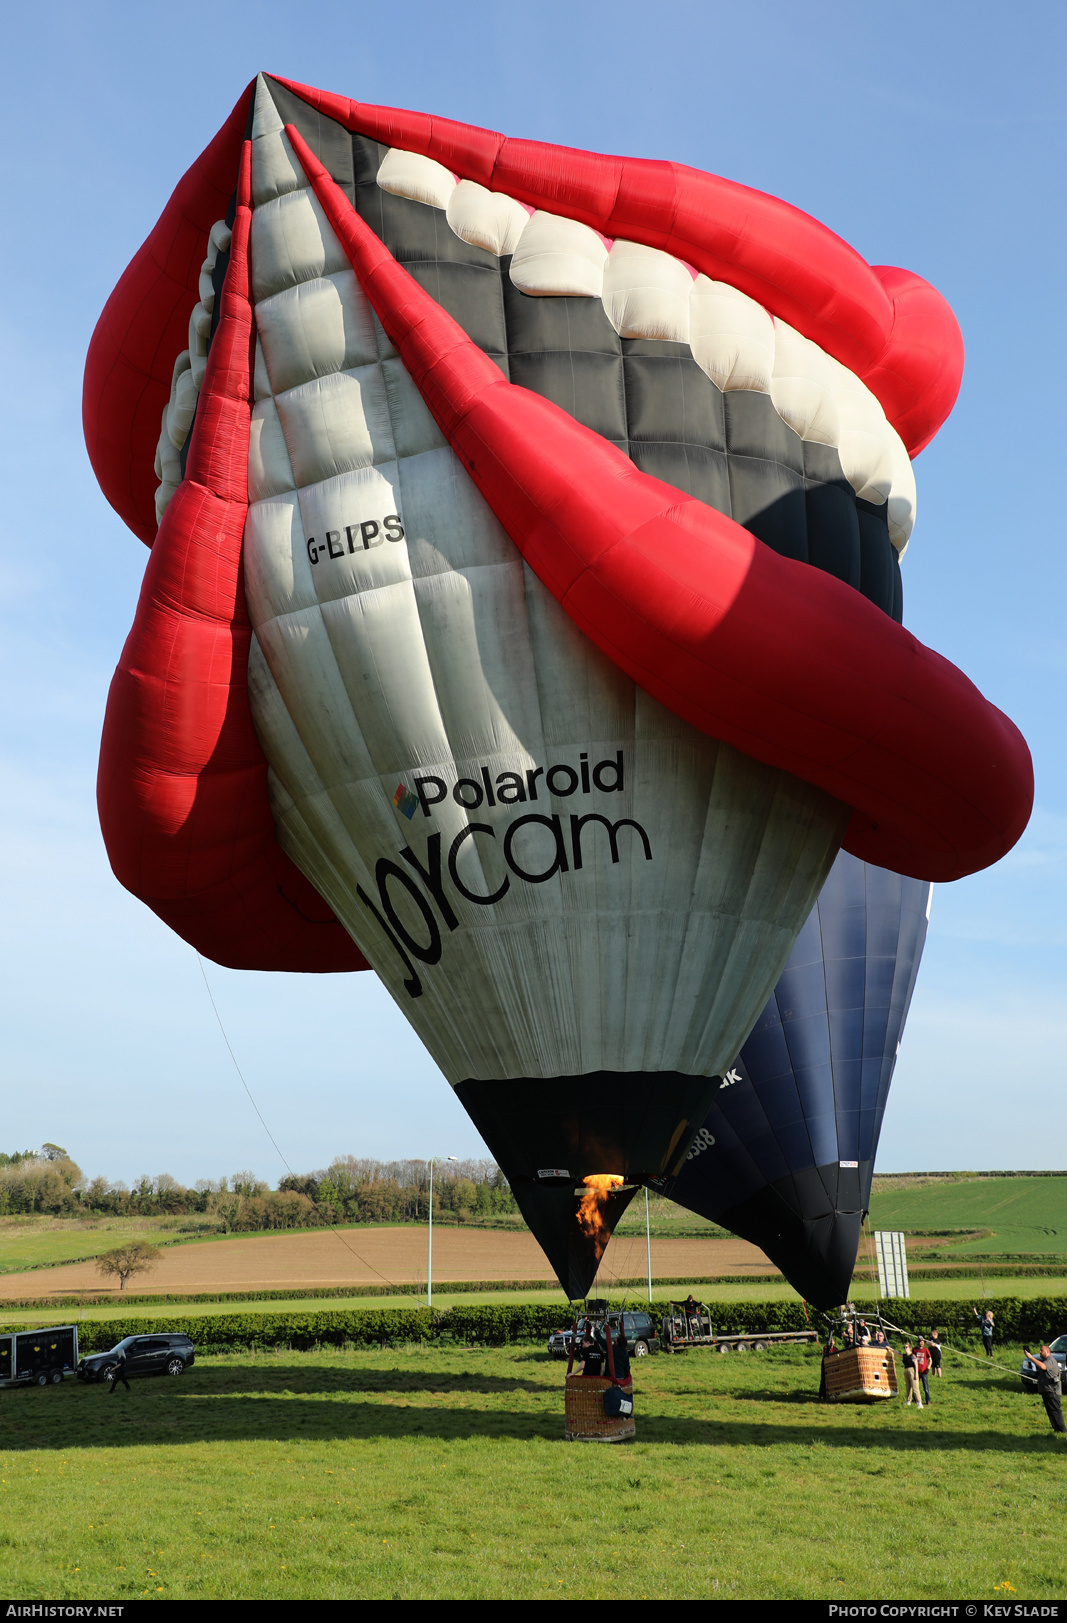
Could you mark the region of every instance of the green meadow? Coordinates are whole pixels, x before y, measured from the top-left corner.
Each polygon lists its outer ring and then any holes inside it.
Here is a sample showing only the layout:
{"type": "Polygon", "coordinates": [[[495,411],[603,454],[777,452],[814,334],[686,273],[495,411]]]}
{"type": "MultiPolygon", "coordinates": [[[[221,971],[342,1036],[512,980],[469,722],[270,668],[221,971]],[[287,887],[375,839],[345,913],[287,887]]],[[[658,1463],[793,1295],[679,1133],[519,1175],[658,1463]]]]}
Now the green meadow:
{"type": "Polygon", "coordinates": [[[871,1199],[870,1228],[944,1235],[943,1251],[951,1247],[951,1255],[965,1261],[968,1255],[1026,1254],[1048,1256],[1067,1253],[1067,1177],[1038,1177],[968,1178],[962,1174],[960,1178],[892,1185],[876,1180],[871,1199]],[[984,1231],[972,1239],[973,1231],[984,1231]]]}
{"type": "Polygon", "coordinates": [[[1046,1600],[1062,1596],[1067,1570],[1059,1515],[1067,1441],[1052,1434],[1040,1403],[1019,1391],[1017,1348],[999,1348],[996,1366],[950,1354],[929,1409],[905,1408],[902,1398],[867,1407],[828,1406],[817,1399],[818,1356],[803,1347],[758,1355],[651,1357],[636,1370],[636,1441],[615,1447],[565,1443],[561,1366],[534,1348],[471,1349],[435,1344],[387,1349],[204,1357],[180,1378],[133,1381],[129,1392],[77,1385],[0,1391],[0,1558],[10,1599],[130,1599],[730,1598],[1046,1600]]]}

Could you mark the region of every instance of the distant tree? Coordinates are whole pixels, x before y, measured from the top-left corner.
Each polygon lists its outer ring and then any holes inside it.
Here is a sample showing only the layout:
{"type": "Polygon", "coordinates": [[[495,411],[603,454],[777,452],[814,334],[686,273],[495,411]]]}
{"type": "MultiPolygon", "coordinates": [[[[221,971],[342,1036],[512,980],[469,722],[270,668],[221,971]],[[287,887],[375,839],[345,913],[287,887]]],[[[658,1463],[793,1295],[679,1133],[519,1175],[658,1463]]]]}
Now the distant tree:
{"type": "Polygon", "coordinates": [[[267,1184],[258,1178],[256,1174],[250,1170],[243,1170],[233,1174],[230,1181],[232,1189],[240,1195],[250,1198],[258,1198],[267,1192],[267,1184]]]}
{"type": "Polygon", "coordinates": [[[70,1158],[67,1150],[53,1143],[47,1142],[41,1146],[40,1154],[41,1158],[47,1161],[69,1160],[70,1158]]]}
{"type": "Polygon", "coordinates": [[[132,1242],[101,1255],[97,1260],[97,1269],[104,1277],[117,1276],[120,1281],[120,1289],[126,1289],[127,1278],[145,1272],[157,1265],[159,1258],[159,1249],[143,1242],[132,1242]]]}

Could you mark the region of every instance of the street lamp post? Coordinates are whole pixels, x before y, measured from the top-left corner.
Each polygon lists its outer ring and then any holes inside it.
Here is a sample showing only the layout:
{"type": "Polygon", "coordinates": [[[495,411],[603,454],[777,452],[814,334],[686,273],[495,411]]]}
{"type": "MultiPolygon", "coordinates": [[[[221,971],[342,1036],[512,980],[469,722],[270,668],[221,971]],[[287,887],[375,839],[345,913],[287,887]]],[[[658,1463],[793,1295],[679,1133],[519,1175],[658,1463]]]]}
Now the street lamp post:
{"type": "MultiPolygon", "coordinates": [[[[429,1212],[428,1245],[427,1294],[427,1304],[428,1308],[432,1307],[432,1241],[433,1221],[432,1217],[433,1205],[433,1176],[434,1158],[430,1158],[429,1165],[429,1212]]],[[[449,1156],[445,1159],[453,1162],[457,1161],[457,1157],[449,1156]]]]}

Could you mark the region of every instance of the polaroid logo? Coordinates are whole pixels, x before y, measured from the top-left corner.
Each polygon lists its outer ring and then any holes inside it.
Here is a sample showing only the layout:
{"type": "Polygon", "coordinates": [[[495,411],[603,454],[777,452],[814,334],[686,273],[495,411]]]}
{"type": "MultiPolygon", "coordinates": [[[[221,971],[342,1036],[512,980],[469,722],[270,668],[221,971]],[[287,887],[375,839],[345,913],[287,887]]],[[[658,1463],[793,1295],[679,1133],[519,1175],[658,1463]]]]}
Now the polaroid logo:
{"type": "MultiPolygon", "coordinates": [[[[475,810],[482,806],[511,805],[538,800],[538,790],[547,788],[548,795],[560,799],[567,798],[576,793],[589,794],[595,790],[603,793],[622,792],[625,786],[624,756],[621,748],[614,756],[590,765],[587,752],[581,753],[577,767],[561,762],[548,768],[536,767],[521,773],[507,771],[498,773],[494,780],[487,766],[479,766],[479,778],[461,778],[451,787],[451,799],[466,810],[475,810]]],[[[431,817],[433,807],[448,799],[449,789],[445,780],[435,775],[424,775],[413,779],[413,787],[424,816],[431,817]]]]}

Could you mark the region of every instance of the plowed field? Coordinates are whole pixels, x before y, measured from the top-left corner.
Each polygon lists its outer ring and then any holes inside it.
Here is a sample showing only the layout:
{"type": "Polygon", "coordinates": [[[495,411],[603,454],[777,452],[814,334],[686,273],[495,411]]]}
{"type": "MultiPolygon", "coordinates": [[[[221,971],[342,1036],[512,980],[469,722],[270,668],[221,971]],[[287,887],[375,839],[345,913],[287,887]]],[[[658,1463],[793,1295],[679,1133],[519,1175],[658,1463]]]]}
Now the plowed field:
{"type": "MultiPolygon", "coordinates": [[[[409,1287],[426,1281],[427,1231],[412,1227],[377,1227],[356,1230],[286,1233],[166,1247],[151,1272],[131,1281],[132,1290],[180,1294],[212,1292],[326,1288],[389,1283],[409,1287]]],[[[444,1228],[435,1231],[433,1245],[434,1281],[552,1280],[553,1274],[535,1239],[526,1233],[444,1228]]],[[[719,1274],[772,1274],[777,1272],[762,1252],[740,1239],[653,1240],[652,1263],[654,1276],[682,1281],[719,1274]]],[[[0,1301],[49,1294],[100,1293],[105,1286],[91,1261],[0,1276],[0,1301]]],[[[617,1277],[641,1277],[646,1267],[645,1240],[622,1236],[609,1247],[598,1283],[606,1289],[617,1277]]]]}

